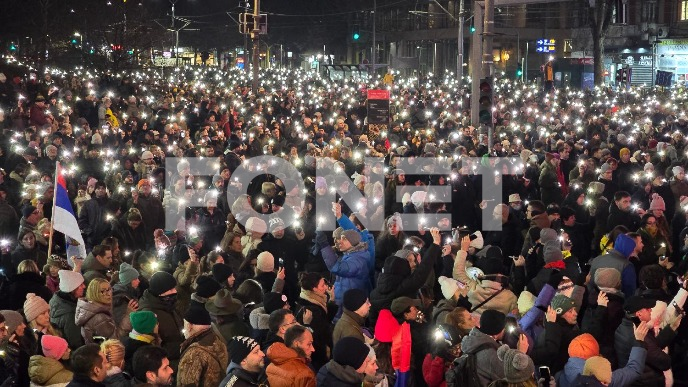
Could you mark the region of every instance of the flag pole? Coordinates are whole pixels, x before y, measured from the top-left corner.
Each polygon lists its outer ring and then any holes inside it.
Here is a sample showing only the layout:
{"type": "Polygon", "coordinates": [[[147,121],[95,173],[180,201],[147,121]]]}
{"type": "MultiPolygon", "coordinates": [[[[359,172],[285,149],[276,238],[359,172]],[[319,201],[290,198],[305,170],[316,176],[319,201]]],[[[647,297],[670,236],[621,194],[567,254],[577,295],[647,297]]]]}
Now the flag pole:
{"type": "Polygon", "coordinates": [[[54,224],[54,219],[56,204],[56,193],[58,181],[58,175],[60,171],[60,163],[58,160],[56,163],[56,170],[54,180],[54,186],[53,199],[51,215],[50,226],[51,226],[50,230],[48,250],[48,258],[50,258],[52,251],[53,246],[54,224]]]}

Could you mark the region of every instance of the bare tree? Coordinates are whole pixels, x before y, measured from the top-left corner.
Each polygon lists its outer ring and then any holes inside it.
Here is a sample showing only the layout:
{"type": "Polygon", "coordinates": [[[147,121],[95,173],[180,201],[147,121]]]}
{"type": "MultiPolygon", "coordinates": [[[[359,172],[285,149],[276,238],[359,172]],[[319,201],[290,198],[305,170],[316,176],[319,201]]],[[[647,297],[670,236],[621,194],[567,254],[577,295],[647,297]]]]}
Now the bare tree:
{"type": "Polygon", "coordinates": [[[614,0],[580,0],[588,7],[588,12],[593,44],[594,72],[594,81],[596,85],[602,84],[604,79],[604,55],[605,39],[612,20],[613,8],[613,4],[614,0]]]}

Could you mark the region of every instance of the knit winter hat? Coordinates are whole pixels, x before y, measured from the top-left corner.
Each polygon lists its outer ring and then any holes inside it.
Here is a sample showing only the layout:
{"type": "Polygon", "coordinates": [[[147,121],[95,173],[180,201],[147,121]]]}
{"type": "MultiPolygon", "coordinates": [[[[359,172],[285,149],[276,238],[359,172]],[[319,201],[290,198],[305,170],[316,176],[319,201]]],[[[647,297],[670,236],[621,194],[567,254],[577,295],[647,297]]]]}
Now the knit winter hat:
{"type": "Polygon", "coordinates": [[[599,345],[595,338],[589,333],[584,333],[574,338],[571,342],[568,347],[568,351],[569,357],[574,357],[581,358],[586,360],[594,356],[598,356],[600,354],[600,350],[599,345]]]}
{"type": "Polygon", "coordinates": [[[536,299],[536,296],[530,292],[524,289],[519,296],[517,303],[519,313],[521,316],[525,315],[528,311],[534,307],[536,299]]]}
{"type": "Polygon", "coordinates": [[[546,263],[554,262],[563,260],[563,257],[559,242],[558,240],[550,240],[544,243],[543,254],[543,258],[546,263]]]}
{"type": "Polygon", "coordinates": [[[162,271],[158,271],[153,274],[149,281],[150,285],[148,290],[155,296],[159,296],[164,293],[176,287],[177,283],[175,279],[172,275],[167,272],[162,271]]]}
{"type": "Polygon", "coordinates": [[[47,302],[42,298],[33,293],[28,293],[25,300],[23,307],[25,317],[28,322],[32,321],[45,312],[49,310],[49,306],[47,302]]]}
{"type": "Polygon", "coordinates": [[[15,311],[11,310],[0,310],[0,314],[2,314],[5,319],[5,323],[7,328],[7,335],[8,337],[12,335],[20,324],[24,323],[24,319],[21,314],[15,311]]]}
{"type": "Polygon", "coordinates": [[[352,312],[354,312],[360,308],[365,304],[368,299],[367,295],[362,289],[353,288],[346,291],[343,296],[343,304],[344,308],[352,312]]]}
{"type": "Polygon", "coordinates": [[[361,236],[359,232],[355,230],[351,229],[350,230],[346,230],[342,232],[342,237],[347,239],[350,243],[353,247],[354,246],[358,245],[361,241],[361,236]]]}
{"type": "Polygon", "coordinates": [[[184,316],[184,320],[192,324],[197,325],[211,325],[211,320],[210,315],[203,304],[197,303],[193,302],[195,303],[191,303],[187,311],[184,316]]]}
{"type": "Polygon", "coordinates": [[[376,322],[375,329],[375,338],[379,341],[383,343],[392,343],[392,340],[400,328],[400,324],[393,316],[389,309],[382,309],[379,313],[378,318],[376,322]]]}
{"type": "Polygon", "coordinates": [[[133,281],[139,277],[139,272],[131,265],[125,262],[120,265],[119,274],[119,279],[120,283],[125,284],[129,284],[133,281]]]}
{"type": "Polygon", "coordinates": [[[239,364],[252,352],[255,347],[259,345],[255,340],[249,337],[243,336],[234,336],[227,344],[227,352],[229,353],[232,363],[239,364]]]}
{"type": "Polygon", "coordinates": [[[484,245],[484,239],[481,232],[479,231],[475,231],[472,235],[476,236],[474,237],[476,238],[471,241],[470,242],[469,247],[472,247],[478,249],[478,250],[483,249],[484,245]]]}
{"type": "Polygon", "coordinates": [[[649,211],[658,210],[665,211],[666,209],[665,203],[663,199],[659,194],[653,192],[652,196],[652,200],[650,204],[649,211]]]}
{"type": "Polygon", "coordinates": [[[612,371],[610,362],[606,358],[599,356],[595,356],[586,360],[583,370],[582,375],[587,376],[594,376],[597,380],[606,385],[610,383],[612,379],[612,371]]]}
{"type": "Polygon", "coordinates": [[[444,276],[440,276],[438,279],[438,283],[440,284],[443,296],[447,299],[451,299],[456,292],[459,288],[458,281],[448,277],[444,276]]]}
{"type": "Polygon", "coordinates": [[[635,240],[625,234],[619,234],[614,242],[614,250],[622,254],[624,257],[628,258],[635,248],[636,244],[635,240]]]}
{"type": "Polygon", "coordinates": [[[603,288],[609,288],[620,289],[621,283],[621,273],[617,269],[613,268],[598,268],[595,272],[594,277],[594,281],[597,286],[603,288]]]}
{"type": "Polygon", "coordinates": [[[556,311],[557,315],[563,315],[571,309],[575,307],[575,303],[574,300],[566,296],[558,294],[552,299],[550,306],[556,311]]]}
{"type": "Polygon", "coordinates": [[[498,348],[497,353],[498,359],[503,361],[505,378],[508,383],[521,383],[532,378],[535,370],[534,364],[531,358],[527,355],[515,349],[510,349],[508,345],[505,344],[498,348]]]}
{"type": "MultiPolygon", "coordinates": [[[[628,148],[622,148],[619,153],[621,157],[622,156],[625,154],[630,155],[630,149],[628,148]]],[[[618,139],[618,136],[617,137],[618,139]]]]}
{"type": "Polygon", "coordinates": [[[218,283],[222,285],[226,284],[228,279],[233,275],[233,270],[229,265],[222,263],[217,263],[212,266],[211,270],[214,279],[218,283]]]}
{"type": "Polygon", "coordinates": [[[600,175],[604,174],[605,173],[610,170],[611,166],[607,163],[605,163],[600,166],[600,175]]]}
{"type": "Polygon", "coordinates": [[[59,278],[59,290],[65,293],[70,293],[76,289],[84,283],[84,279],[81,273],[76,272],[69,270],[59,270],[58,274],[59,278]]]}
{"type": "Polygon", "coordinates": [[[343,366],[349,366],[356,370],[360,368],[367,358],[370,351],[368,346],[364,342],[357,338],[350,336],[339,339],[334,347],[333,354],[333,360],[343,366]]]}
{"type": "Polygon", "coordinates": [[[207,275],[202,275],[197,278],[196,283],[196,295],[205,298],[209,298],[213,296],[221,289],[221,285],[212,277],[207,275]]]}
{"type": "Polygon", "coordinates": [[[45,357],[54,359],[55,360],[60,360],[68,348],[68,344],[66,340],[60,337],[51,335],[43,335],[41,338],[41,343],[42,351],[45,357]]]}
{"type": "Polygon", "coordinates": [[[135,311],[130,314],[130,321],[133,329],[137,332],[141,334],[153,334],[154,329],[158,322],[157,317],[152,311],[135,311]]]}
{"type": "Polygon", "coordinates": [[[263,306],[267,314],[271,314],[275,310],[281,309],[288,303],[288,299],[286,295],[280,293],[274,292],[270,292],[265,295],[263,301],[263,306]]]}
{"type": "Polygon", "coordinates": [[[483,312],[480,318],[480,326],[478,329],[483,333],[487,335],[498,335],[504,329],[506,322],[506,318],[505,314],[501,312],[496,310],[488,309],[483,312]]]}
{"type": "Polygon", "coordinates": [[[257,263],[256,268],[262,272],[270,272],[274,271],[274,256],[270,252],[264,251],[259,254],[257,258],[257,263]]]}
{"type": "Polygon", "coordinates": [[[26,218],[30,216],[35,210],[36,212],[36,207],[35,207],[31,205],[26,205],[28,206],[24,206],[21,211],[24,218],[26,218]]]}
{"type": "Polygon", "coordinates": [[[252,231],[260,233],[264,233],[263,234],[267,232],[267,226],[266,222],[259,218],[255,217],[251,217],[246,220],[245,228],[247,232],[252,231]]]}

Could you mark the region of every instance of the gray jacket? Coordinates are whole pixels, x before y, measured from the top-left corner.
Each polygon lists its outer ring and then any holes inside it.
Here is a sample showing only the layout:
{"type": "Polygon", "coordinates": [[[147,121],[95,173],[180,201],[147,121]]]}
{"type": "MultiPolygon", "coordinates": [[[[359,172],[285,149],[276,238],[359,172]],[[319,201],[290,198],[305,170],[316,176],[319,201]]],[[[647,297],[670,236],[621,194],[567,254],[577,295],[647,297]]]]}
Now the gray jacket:
{"type": "Polygon", "coordinates": [[[505,377],[503,362],[498,359],[497,352],[500,344],[491,337],[483,333],[474,327],[462,340],[461,346],[464,353],[475,354],[476,358],[476,365],[480,382],[482,386],[487,386],[494,381],[505,377]]]}

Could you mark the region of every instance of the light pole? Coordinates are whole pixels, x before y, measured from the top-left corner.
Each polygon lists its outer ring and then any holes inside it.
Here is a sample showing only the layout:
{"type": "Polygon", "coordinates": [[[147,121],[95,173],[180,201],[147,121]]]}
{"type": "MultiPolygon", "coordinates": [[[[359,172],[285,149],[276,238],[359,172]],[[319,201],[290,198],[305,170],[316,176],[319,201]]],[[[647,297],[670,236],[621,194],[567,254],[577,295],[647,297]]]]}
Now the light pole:
{"type": "Polygon", "coordinates": [[[457,49],[458,54],[457,57],[457,78],[461,84],[463,76],[463,67],[464,47],[463,43],[464,39],[464,0],[457,0],[459,3],[459,15],[458,19],[438,2],[437,0],[432,0],[436,5],[449,16],[458,24],[457,49]]]}

